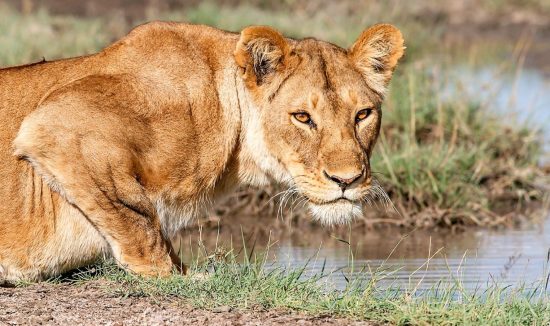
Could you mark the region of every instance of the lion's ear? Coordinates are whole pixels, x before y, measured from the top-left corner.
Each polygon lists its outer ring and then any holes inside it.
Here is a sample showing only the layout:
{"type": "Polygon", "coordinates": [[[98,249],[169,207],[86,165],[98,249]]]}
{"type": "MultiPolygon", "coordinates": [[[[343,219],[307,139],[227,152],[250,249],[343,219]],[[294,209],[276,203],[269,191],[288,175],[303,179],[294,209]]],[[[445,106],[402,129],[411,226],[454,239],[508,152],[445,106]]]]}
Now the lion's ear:
{"type": "Polygon", "coordinates": [[[234,56],[236,62],[244,71],[243,79],[248,82],[254,83],[260,86],[270,74],[283,68],[290,51],[290,46],[282,35],[276,30],[272,28],[264,26],[251,26],[242,30],[240,38],[237,44],[234,56]]]}
{"type": "Polygon", "coordinates": [[[395,26],[388,24],[377,24],[365,30],[362,33],[349,50],[349,55],[351,59],[364,76],[369,86],[375,91],[380,94],[384,94],[398,61],[402,57],[405,48],[402,34],[395,26]]]}

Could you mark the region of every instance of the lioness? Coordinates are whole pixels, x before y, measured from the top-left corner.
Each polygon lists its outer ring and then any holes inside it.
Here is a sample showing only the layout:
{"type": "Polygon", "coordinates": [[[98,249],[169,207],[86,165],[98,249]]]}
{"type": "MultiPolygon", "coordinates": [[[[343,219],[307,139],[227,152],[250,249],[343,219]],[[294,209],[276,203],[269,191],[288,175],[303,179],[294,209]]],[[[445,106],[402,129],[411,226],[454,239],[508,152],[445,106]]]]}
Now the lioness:
{"type": "Polygon", "coordinates": [[[293,187],[308,200],[313,217],[326,224],[346,222],[361,213],[361,201],[372,186],[369,161],[381,124],[381,103],[394,69],[404,50],[402,35],[396,27],[381,23],[365,30],[349,50],[311,38],[301,40],[287,39],[271,27],[251,26],[236,34],[205,26],[160,22],[154,22],[137,27],[125,37],[97,54],[0,70],[0,199],[0,279],[7,281],[43,279],[90,263],[103,255],[111,255],[121,266],[141,275],[166,276],[176,265],[186,272],[167,241],[191,220],[237,186],[244,184],[261,186],[274,181],[293,187]]]}

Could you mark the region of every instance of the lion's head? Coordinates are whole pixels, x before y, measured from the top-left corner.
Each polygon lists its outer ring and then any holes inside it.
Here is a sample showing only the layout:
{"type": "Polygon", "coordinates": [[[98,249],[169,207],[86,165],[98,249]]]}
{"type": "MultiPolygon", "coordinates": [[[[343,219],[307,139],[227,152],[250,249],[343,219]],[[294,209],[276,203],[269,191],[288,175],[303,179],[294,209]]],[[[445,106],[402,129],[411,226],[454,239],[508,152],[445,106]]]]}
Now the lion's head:
{"type": "Polygon", "coordinates": [[[327,224],[341,223],[361,214],[363,201],[373,190],[373,182],[369,160],[380,130],[382,113],[381,104],[394,69],[404,50],[402,34],[393,25],[379,24],[364,31],[353,45],[347,50],[332,44],[313,39],[295,40],[286,39],[277,31],[268,27],[249,27],[243,30],[235,52],[235,60],[241,68],[243,79],[257,111],[250,116],[248,142],[254,151],[261,168],[280,181],[287,182],[301,195],[307,198],[314,217],[327,224]]]}

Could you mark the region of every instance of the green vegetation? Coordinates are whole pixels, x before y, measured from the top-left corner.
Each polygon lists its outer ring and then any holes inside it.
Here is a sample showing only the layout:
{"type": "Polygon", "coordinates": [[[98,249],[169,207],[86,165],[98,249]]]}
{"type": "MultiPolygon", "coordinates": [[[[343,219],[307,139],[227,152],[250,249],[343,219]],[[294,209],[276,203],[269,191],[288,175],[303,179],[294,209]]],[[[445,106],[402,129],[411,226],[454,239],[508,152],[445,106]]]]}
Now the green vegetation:
{"type": "Polygon", "coordinates": [[[509,222],[503,216],[511,210],[525,208],[525,204],[544,197],[544,192],[535,185],[535,178],[544,177],[537,165],[542,154],[540,131],[516,120],[504,121],[499,118],[499,114],[469,99],[461,99],[459,94],[445,101],[441,98],[445,85],[438,85],[426,74],[419,73],[405,65],[400,76],[393,81],[391,95],[386,104],[384,113],[383,132],[373,164],[384,189],[389,192],[401,213],[396,223],[419,226],[464,224],[469,225],[493,225],[509,222]]]}
{"type": "Polygon", "coordinates": [[[550,323],[550,299],[542,283],[537,287],[506,288],[495,285],[473,292],[465,290],[460,281],[451,279],[450,285],[439,285],[426,292],[420,293],[414,290],[382,289],[376,284],[384,277],[382,271],[363,272],[371,276],[367,282],[351,281],[344,290],[330,289],[324,281],[329,273],[309,275],[305,267],[291,270],[265,268],[267,263],[260,258],[247,259],[243,262],[237,262],[234,254],[218,252],[194,267],[189,277],[176,275],[166,279],[145,279],[127,273],[119,269],[112,263],[106,263],[74,274],[62,280],[78,284],[94,281],[105,282],[105,289],[119,296],[135,296],[174,301],[206,309],[225,307],[240,309],[288,309],[317,315],[322,314],[401,325],[421,324],[450,325],[465,324],[488,325],[545,325],[550,323]]]}
{"type": "MultiPolygon", "coordinates": [[[[399,11],[384,2],[368,5],[368,15],[354,15],[367,9],[360,4],[348,3],[344,5],[332,4],[324,10],[297,10],[290,12],[283,8],[268,11],[245,5],[222,7],[207,2],[193,8],[166,13],[152,11],[142,20],[161,19],[203,23],[236,31],[249,24],[268,24],[277,27],[287,35],[298,38],[311,35],[345,46],[350,45],[363,28],[378,21],[394,22],[403,30],[407,44],[407,54],[392,83],[392,89],[384,107],[383,132],[373,159],[373,168],[382,186],[388,193],[399,213],[394,210],[382,210],[375,213],[377,220],[405,226],[447,226],[512,224],[518,215],[511,212],[525,212],[532,202],[540,203],[547,194],[534,182],[548,176],[537,166],[541,156],[541,136],[529,126],[512,121],[504,122],[484,104],[462,98],[458,92],[450,97],[441,97],[448,77],[443,73],[435,77],[427,72],[433,70],[443,71],[456,53],[447,55],[435,44],[443,29],[435,23],[422,23],[413,16],[419,13],[418,8],[405,5],[399,11]]],[[[41,60],[44,56],[47,60],[96,52],[103,46],[125,34],[132,27],[119,17],[79,18],[51,15],[44,10],[25,15],[0,5],[0,66],[19,64],[41,60]]],[[[254,202],[255,212],[268,213],[261,209],[273,193],[258,196],[263,190],[252,190],[228,201],[223,210],[226,214],[242,213],[243,201],[254,202]]],[[[481,7],[493,12],[504,10],[498,1],[485,1],[481,7]]],[[[295,209],[284,214],[303,216],[303,210],[295,209]]]]}
{"type": "MultiPolygon", "coordinates": [[[[197,7],[179,11],[158,13],[154,10],[143,19],[139,19],[132,24],[127,23],[123,17],[114,16],[88,18],[59,15],[52,15],[42,8],[31,14],[22,14],[0,3],[0,67],[26,63],[40,60],[44,57],[49,60],[86,54],[96,52],[109,43],[123,36],[134,26],[151,20],[166,20],[205,24],[236,32],[246,26],[255,24],[270,25],[279,28],[286,36],[298,38],[313,36],[330,41],[345,47],[349,46],[366,26],[382,21],[389,21],[392,17],[383,14],[387,8],[383,5],[368,16],[348,16],[346,6],[335,6],[330,10],[321,10],[313,14],[301,11],[290,14],[286,11],[275,12],[262,10],[252,6],[242,5],[235,7],[221,7],[210,2],[204,2],[197,7]]],[[[409,55],[417,44],[424,44],[430,40],[420,24],[412,22],[400,27],[415,35],[416,42],[407,45],[409,55]]]]}
{"type": "Polygon", "coordinates": [[[109,39],[104,19],[80,19],[68,16],[52,16],[43,9],[32,15],[23,15],[0,4],[0,67],[22,64],[39,61],[43,58],[50,60],[87,54],[95,52],[108,43],[109,39]]]}

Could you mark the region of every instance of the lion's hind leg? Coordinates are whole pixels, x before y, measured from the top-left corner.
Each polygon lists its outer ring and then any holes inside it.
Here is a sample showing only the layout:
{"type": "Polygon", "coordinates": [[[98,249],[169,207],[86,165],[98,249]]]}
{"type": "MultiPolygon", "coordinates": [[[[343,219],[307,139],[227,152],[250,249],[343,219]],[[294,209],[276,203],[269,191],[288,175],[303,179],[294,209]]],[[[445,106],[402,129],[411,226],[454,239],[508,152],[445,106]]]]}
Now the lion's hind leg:
{"type": "Polygon", "coordinates": [[[142,275],[169,275],[172,269],[171,247],[162,234],[159,217],[140,180],[143,162],[138,144],[150,141],[146,136],[148,131],[146,121],[132,114],[132,108],[128,106],[127,97],[133,94],[119,94],[110,90],[123,84],[130,85],[133,79],[126,79],[122,76],[91,76],[64,87],[53,94],[25,119],[14,142],[17,155],[31,162],[40,175],[72,205],[78,208],[107,242],[113,256],[120,265],[142,275]]]}

